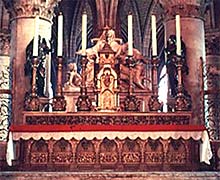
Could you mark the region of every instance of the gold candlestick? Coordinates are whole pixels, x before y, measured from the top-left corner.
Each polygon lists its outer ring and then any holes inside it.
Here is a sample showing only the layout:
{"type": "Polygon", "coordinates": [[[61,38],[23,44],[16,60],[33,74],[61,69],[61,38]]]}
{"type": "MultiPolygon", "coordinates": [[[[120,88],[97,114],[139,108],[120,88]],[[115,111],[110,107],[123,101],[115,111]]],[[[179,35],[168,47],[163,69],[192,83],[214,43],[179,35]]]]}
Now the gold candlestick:
{"type": "Polygon", "coordinates": [[[53,99],[52,107],[53,111],[65,111],[66,109],[66,101],[62,93],[62,65],[63,59],[60,55],[57,59],[58,66],[57,75],[57,83],[56,94],[54,98],[53,99]]]}
{"type": "Polygon", "coordinates": [[[158,74],[157,69],[159,60],[157,56],[153,56],[152,61],[152,93],[153,93],[148,103],[150,111],[157,111],[162,109],[163,104],[160,101],[159,103],[158,96],[158,74]]]}

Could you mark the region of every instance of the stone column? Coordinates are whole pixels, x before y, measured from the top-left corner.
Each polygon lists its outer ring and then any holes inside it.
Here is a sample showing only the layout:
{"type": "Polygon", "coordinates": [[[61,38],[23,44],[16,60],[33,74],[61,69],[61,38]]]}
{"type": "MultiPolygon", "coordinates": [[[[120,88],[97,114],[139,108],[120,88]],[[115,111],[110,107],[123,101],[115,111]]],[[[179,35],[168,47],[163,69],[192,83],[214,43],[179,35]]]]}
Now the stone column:
{"type": "Polygon", "coordinates": [[[5,157],[6,150],[6,146],[9,128],[11,111],[11,93],[10,88],[11,90],[10,61],[9,53],[10,47],[10,40],[9,19],[9,15],[3,5],[3,2],[0,2],[0,169],[6,165],[6,155],[5,157]]]}
{"type": "Polygon", "coordinates": [[[205,78],[205,103],[206,101],[205,116],[208,124],[210,137],[213,140],[220,140],[220,33],[219,29],[218,29],[207,32],[206,39],[206,54],[205,74],[204,72],[205,78]]]}
{"type": "MultiPolygon", "coordinates": [[[[43,1],[37,0],[18,0],[12,1],[8,0],[4,0],[4,3],[10,14],[11,20],[11,46],[10,57],[12,62],[13,76],[12,95],[13,93],[12,106],[13,111],[12,115],[13,123],[16,124],[22,124],[22,113],[24,106],[24,101],[25,93],[30,90],[30,77],[25,77],[24,70],[24,65],[26,61],[26,53],[25,51],[27,46],[33,38],[35,30],[34,31],[35,25],[35,16],[39,14],[40,20],[39,35],[40,35],[48,40],[51,38],[51,30],[53,11],[54,6],[58,0],[47,0],[43,1]]],[[[50,65],[49,60],[46,64],[50,65]]]]}
{"type": "Polygon", "coordinates": [[[179,0],[159,0],[164,10],[164,16],[165,38],[165,43],[171,34],[175,35],[176,31],[175,24],[175,15],[179,14],[181,18],[181,34],[182,38],[186,45],[186,58],[189,69],[189,74],[184,77],[184,86],[185,88],[191,96],[192,102],[192,124],[204,124],[203,109],[203,79],[201,75],[201,70],[200,66],[201,62],[201,58],[205,61],[205,36],[203,14],[204,16],[205,3],[201,0],[193,0],[189,1],[179,0]]]}

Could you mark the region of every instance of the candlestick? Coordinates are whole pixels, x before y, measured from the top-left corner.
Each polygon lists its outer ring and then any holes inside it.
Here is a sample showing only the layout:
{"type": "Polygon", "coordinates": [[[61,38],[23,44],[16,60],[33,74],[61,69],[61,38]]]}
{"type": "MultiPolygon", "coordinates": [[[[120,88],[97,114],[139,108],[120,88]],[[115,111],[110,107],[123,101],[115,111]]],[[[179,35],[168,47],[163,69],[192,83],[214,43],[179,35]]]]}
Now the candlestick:
{"type": "Polygon", "coordinates": [[[152,56],[157,56],[157,45],[156,30],[156,16],[154,15],[151,16],[151,20],[152,34],[152,56]]]}
{"type": "Polygon", "coordinates": [[[180,15],[176,15],[176,54],[180,56],[181,54],[181,30],[180,19],[180,15]]]}
{"type": "Polygon", "coordinates": [[[82,19],[82,55],[86,55],[87,40],[87,16],[86,12],[83,12],[82,19]]]}
{"type": "Polygon", "coordinates": [[[39,17],[38,14],[35,18],[35,28],[34,32],[35,30],[34,34],[33,49],[33,56],[36,57],[38,56],[38,38],[39,34],[38,36],[39,32],[39,17]]]}
{"type": "Polygon", "coordinates": [[[133,29],[132,20],[132,15],[133,14],[129,13],[128,18],[128,56],[132,56],[133,54],[133,30],[132,27],[133,29]]]}
{"type": "Polygon", "coordinates": [[[61,12],[58,17],[58,37],[57,52],[57,56],[61,56],[60,57],[63,55],[63,16],[61,12]]]}

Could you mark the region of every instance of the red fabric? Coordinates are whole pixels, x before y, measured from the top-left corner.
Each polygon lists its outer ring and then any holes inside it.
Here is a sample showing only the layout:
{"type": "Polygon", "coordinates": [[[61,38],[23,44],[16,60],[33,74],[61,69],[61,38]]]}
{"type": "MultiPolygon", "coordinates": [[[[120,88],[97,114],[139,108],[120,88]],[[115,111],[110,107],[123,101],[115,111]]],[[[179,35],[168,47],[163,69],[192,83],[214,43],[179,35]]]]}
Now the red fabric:
{"type": "Polygon", "coordinates": [[[126,131],[130,132],[135,131],[144,131],[142,132],[149,131],[202,131],[206,129],[204,125],[71,125],[21,125],[11,125],[10,130],[13,132],[63,132],[90,131],[126,131]]]}

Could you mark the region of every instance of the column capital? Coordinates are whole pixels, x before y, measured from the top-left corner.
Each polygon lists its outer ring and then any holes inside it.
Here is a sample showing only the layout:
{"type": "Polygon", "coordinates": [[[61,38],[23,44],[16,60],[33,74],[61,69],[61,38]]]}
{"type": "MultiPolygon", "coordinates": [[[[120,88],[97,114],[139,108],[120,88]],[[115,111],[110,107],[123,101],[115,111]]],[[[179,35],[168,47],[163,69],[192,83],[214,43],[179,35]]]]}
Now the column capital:
{"type": "Polygon", "coordinates": [[[178,14],[182,17],[187,17],[204,19],[204,16],[207,6],[211,1],[212,0],[192,0],[188,1],[184,0],[159,0],[160,3],[163,9],[164,17],[167,20],[174,19],[176,14],[178,14]]]}
{"type": "Polygon", "coordinates": [[[13,18],[28,17],[32,17],[38,15],[43,18],[50,20],[52,19],[54,13],[53,12],[54,7],[55,7],[60,0],[46,0],[42,2],[43,1],[37,0],[3,0],[5,6],[9,12],[10,13],[12,20],[13,18]]]}

